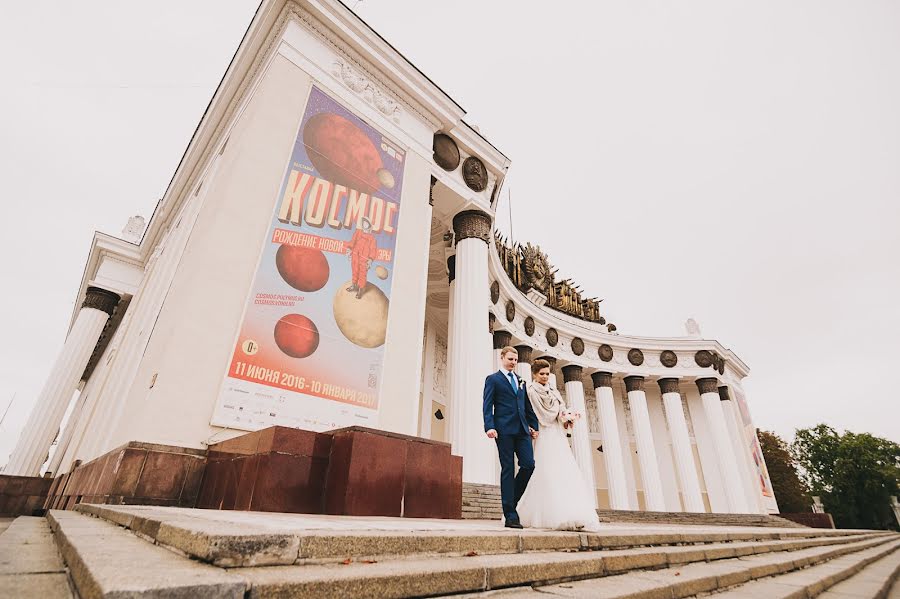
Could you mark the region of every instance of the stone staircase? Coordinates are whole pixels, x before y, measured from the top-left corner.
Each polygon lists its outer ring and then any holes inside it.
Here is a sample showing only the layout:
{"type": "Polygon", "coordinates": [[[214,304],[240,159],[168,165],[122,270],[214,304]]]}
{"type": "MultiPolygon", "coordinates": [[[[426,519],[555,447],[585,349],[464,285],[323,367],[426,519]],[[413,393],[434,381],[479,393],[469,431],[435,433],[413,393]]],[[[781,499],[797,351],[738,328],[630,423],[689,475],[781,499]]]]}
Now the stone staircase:
{"type": "MultiPolygon", "coordinates": [[[[685,524],[708,525],[783,527],[804,528],[805,526],[776,516],[755,514],[721,514],[635,511],[617,510],[598,510],[601,522],[647,523],[656,524],[685,524]]],[[[502,519],[502,510],[499,487],[494,485],[463,483],[462,515],[463,519],[502,519]]]]}
{"type": "Polygon", "coordinates": [[[67,580],[82,599],[105,597],[209,597],[213,598],[324,597],[392,598],[452,595],[540,598],[548,594],[568,597],[673,598],[717,593],[725,597],[886,597],[900,569],[900,534],[882,532],[761,527],[671,525],[609,523],[598,533],[502,529],[497,522],[344,517],[186,509],[146,506],[79,505],[75,511],[50,511],[46,518],[17,519],[0,537],[0,597],[72,597],[67,580]]]}

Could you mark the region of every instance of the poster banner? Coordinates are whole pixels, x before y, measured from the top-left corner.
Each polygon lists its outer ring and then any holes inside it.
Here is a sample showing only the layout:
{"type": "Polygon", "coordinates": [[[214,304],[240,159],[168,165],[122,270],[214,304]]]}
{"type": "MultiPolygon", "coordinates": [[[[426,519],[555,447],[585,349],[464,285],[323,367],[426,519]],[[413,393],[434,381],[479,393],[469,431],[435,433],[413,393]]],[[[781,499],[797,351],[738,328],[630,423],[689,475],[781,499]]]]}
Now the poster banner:
{"type": "Polygon", "coordinates": [[[391,294],[393,267],[405,153],[397,145],[318,88],[313,86],[281,186],[222,389],[212,419],[212,424],[251,431],[275,424],[319,431],[357,424],[371,427],[377,424],[383,352],[391,294]]]}
{"type": "Polygon", "coordinates": [[[735,387],[731,387],[738,406],[740,414],[743,432],[746,442],[749,444],[751,456],[755,467],[755,471],[761,490],[763,496],[770,498],[774,498],[774,494],[769,476],[756,431],[751,419],[746,399],[742,391],[735,387]]]}

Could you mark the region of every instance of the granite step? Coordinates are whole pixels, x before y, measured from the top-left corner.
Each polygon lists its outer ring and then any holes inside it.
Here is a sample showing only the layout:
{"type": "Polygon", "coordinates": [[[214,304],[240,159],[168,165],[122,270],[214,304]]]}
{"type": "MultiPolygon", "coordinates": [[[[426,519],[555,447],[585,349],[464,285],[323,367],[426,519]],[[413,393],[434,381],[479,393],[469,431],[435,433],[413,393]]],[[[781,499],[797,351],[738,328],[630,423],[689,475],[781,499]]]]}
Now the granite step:
{"type": "Polygon", "coordinates": [[[115,598],[176,598],[203,597],[209,599],[242,599],[247,589],[246,579],[222,569],[200,563],[148,542],[114,524],[70,511],[51,510],[47,517],[54,532],[63,558],[70,571],[72,580],[81,599],[115,598]]]}
{"type": "MultiPolygon", "coordinates": [[[[872,561],[895,555],[900,544],[900,536],[895,535],[893,539],[853,543],[837,547],[808,549],[787,554],[773,553],[723,560],[711,563],[695,563],[652,570],[640,570],[612,576],[540,586],[466,595],[470,599],[492,596],[504,599],[538,599],[542,597],[553,597],[623,599],[669,599],[700,596],[721,599],[804,599],[814,597],[872,561]]],[[[875,597],[875,595],[850,595],[846,597],[875,597]]]]}
{"type": "Polygon", "coordinates": [[[45,518],[21,516],[14,519],[0,535],[0,597],[55,599],[71,599],[73,595],[66,568],[57,547],[51,530],[45,518]]]}
{"type": "MultiPolygon", "coordinates": [[[[873,538],[888,533],[808,529],[733,529],[690,527],[675,529],[636,527],[605,530],[600,533],[503,529],[496,520],[462,528],[451,521],[423,520],[421,526],[413,519],[402,519],[408,530],[330,530],[332,519],[314,516],[228,512],[145,506],[119,506],[79,504],[75,511],[115,523],[151,541],[207,563],[225,567],[289,564],[389,556],[414,556],[517,553],[532,551],[584,551],[638,547],[688,545],[703,549],[704,545],[723,544],[717,551],[727,554],[755,544],[757,552],[841,543],[851,539],[873,538]]],[[[349,518],[348,522],[366,522],[349,518]]]]}
{"type": "Polygon", "coordinates": [[[833,586],[819,596],[823,599],[883,599],[889,596],[892,586],[900,593],[900,583],[897,582],[900,577],[900,549],[869,564],[856,574],[833,586]]]}

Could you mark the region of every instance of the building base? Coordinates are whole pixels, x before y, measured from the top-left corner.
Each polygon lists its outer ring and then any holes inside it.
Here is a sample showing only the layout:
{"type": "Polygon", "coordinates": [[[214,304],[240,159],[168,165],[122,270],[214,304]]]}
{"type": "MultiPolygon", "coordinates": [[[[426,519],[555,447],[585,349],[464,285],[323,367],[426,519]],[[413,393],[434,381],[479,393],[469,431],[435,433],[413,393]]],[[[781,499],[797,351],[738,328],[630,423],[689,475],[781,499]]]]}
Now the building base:
{"type": "Polygon", "coordinates": [[[0,474],[0,516],[9,516],[32,515],[41,512],[49,490],[53,482],[52,478],[6,475],[0,474]]]}

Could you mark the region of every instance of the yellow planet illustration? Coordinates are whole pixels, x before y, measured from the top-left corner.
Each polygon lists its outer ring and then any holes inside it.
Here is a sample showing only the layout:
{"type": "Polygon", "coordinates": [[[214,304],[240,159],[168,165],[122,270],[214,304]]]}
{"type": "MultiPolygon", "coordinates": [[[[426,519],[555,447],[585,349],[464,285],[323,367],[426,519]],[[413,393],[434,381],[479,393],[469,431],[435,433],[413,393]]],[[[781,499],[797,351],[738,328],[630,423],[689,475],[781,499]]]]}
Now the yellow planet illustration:
{"type": "Polygon", "coordinates": [[[378,179],[383,188],[387,189],[392,189],[395,185],[395,180],[393,174],[388,170],[384,168],[379,168],[376,173],[378,179]]]}
{"type": "Polygon", "coordinates": [[[383,345],[385,341],[389,301],[381,289],[371,283],[366,284],[359,298],[356,297],[356,291],[346,291],[352,282],[348,281],[338,287],[333,303],[333,310],[335,321],[340,331],[349,341],[363,348],[374,348],[383,345]]]}
{"type": "Polygon", "coordinates": [[[388,269],[381,265],[375,266],[375,274],[379,279],[384,280],[388,277],[388,269]]]}

